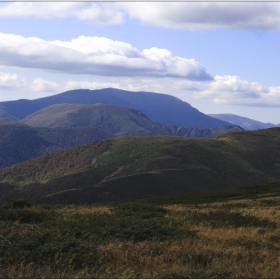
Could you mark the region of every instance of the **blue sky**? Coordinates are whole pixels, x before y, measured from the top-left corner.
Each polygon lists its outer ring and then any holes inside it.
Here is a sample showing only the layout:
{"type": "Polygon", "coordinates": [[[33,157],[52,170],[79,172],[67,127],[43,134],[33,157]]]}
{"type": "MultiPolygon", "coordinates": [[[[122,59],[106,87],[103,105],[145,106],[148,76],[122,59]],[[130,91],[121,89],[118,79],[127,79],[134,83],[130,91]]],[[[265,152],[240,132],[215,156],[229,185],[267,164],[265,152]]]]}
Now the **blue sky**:
{"type": "Polygon", "coordinates": [[[68,90],[79,88],[97,89],[107,87],[114,87],[127,90],[159,92],[173,95],[189,103],[204,113],[231,113],[265,122],[280,123],[280,2],[174,2],[148,2],[102,2],[0,2],[0,101],[23,99],[33,99],[56,94],[68,90]]]}

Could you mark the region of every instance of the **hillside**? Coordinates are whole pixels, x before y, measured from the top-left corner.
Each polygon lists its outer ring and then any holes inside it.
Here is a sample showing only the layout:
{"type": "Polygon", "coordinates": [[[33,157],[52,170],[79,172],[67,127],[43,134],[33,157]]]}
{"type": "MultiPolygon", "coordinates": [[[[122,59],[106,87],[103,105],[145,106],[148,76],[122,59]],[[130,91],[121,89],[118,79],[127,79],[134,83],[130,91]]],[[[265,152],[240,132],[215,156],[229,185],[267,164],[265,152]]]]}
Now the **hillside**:
{"type": "Polygon", "coordinates": [[[208,114],[208,116],[222,120],[239,126],[246,130],[253,130],[271,128],[271,127],[280,126],[270,123],[263,123],[258,121],[232,114],[208,114]]]}
{"type": "Polygon", "coordinates": [[[91,105],[73,104],[56,104],[38,111],[22,120],[21,123],[34,127],[46,127],[50,128],[65,127],[89,127],[93,126],[101,128],[109,133],[113,136],[123,136],[131,134],[150,134],[156,126],[148,117],[139,111],[133,109],[112,105],[95,104],[91,105]]]}
{"type": "Polygon", "coordinates": [[[233,125],[210,129],[186,128],[156,123],[152,122],[149,118],[138,110],[113,105],[93,104],[95,105],[72,104],[56,104],[38,111],[24,119],[21,123],[8,119],[0,119],[0,147],[0,167],[8,166],[25,161],[32,158],[63,149],[80,146],[87,143],[114,137],[130,135],[148,135],[163,134],[176,135],[184,137],[213,137],[220,134],[238,131],[243,129],[233,125]]]}
{"type": "Polygon", "coordinates": [[[31,158],[39,156],[43,154],[52,152],[57,151],[62,148],[60,145],[54,144],[41,137],[36,129],[30,127],[8,119],[0,119],[0,167],[8,166],[16,163],[25,161],[31,158]]]}
{"type": "Polygon", "coordinates": [[[68,127],[90,127],[94,126],[107,132],[111,137],[131,135],[142,135],[165,134],[196,138],[199,137],[211,138],[225,133],[243,131],[239,126],[227,125],[211,129],[202,129],[191,127],[192,128],[179,127],[175,125],[167,125],[151,121],[146,115],[137,110],[129,108],[112,105],[96,104],[91,105],[75,104],[55,104],[40,110],[32,114],[21,121],[21,123],[34,127],[45,127],[49,128],[68,127]]]}
{"type": "MultiPolygon", "coordinates": [[[[10,196],[23,196],[38,201],[52,203],[65,203],[92,202],[127,199],[133,197],[147,195],[161,195],[176,194],[196,191],[222,189],[248,185],[258,184],[280,180],[280,128],[273,128],[269,129],[226,134],[213,139],[195,139],[161,135],[155,136],[138,136],[121,137],[108,140],[111,144],[105,146],[109,149],[99,156],[88,156],[83,160],[79,156],[79,164],[75,160],[81,148],[75,148],[30,160],[26,162],[2,169],[0,193],[2,200],[10,196]]],[[[88,155],[95,151],[88,149],[88,155]]],[[[83,154],[87,154],[86,150],[83,154]]]]}
{"type": "Polygon", "coordinates": [[[27,125],[22,124],[18,122],[7,119],[0,119],[0,167],[8,166],[29,160],[30,159],[67,148],[80,146],[86,143],[111,137],[113,136],[101,129],[95,127],[53,128],[33,128],[27,125]]]}
{"type": "Polygon", "coordinates": [[[185,127],[212,128],[230,124],[230,123],[210,117],[200,112],[189,104],[175,97],[169,95],[149,92],[136,92],[120,90],[119,89],[107,88],[108,89],[93,90],[81,89],[69,91],[48,97],[32,100],[21,100],[0,102],[0,118],[11,118],[15,120],[21,120],[34,113],[37,111],[54,104],[62,104],[66,103],[71,104],[95,104],[99,103],[104,104],[119,105],[117,106],[127,107],[138,110],[148,116],[148,118],[154,122],[185,127]]]}

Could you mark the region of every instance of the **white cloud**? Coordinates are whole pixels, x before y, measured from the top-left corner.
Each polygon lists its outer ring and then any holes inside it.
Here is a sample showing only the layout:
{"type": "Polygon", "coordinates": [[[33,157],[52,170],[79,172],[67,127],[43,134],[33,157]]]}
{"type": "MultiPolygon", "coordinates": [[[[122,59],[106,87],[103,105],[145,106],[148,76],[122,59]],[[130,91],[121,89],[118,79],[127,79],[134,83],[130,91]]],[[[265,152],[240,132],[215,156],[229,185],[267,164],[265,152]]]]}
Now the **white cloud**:
{"type": "Polygon", "coordinates": [[[37,78],[30,84],[30,88],[32,91],[43,92],[56,92],[59,88],[60,87],[58,83],[50,81],[47,81],[41,78],[37,78]]]}
{"type": "Polygon", "coordinates": [[[191,104],[198,101],[204,103],[222,105],[239,105],[257,107],[280,107],[280,86],[267,87],[258,83],[250,82],[242,79],[236,76],[216,76],[213,81],[208,82],[194,81],[189,81],[185,79],[166,77],[159,79],[155,77],[117,77],[108,78],[104,81],[93,81],[93,78],[81,80],[75,79],[75,77],[66,81],[51,81],[38,77],[32,81],[28,82],[26,78],[10,73],[0,73],[0,88],[2,100],[9,100],[9,95],[4,89],[12,89],[16,92],[20,92],[23,97],[32,99],[53,93],[58,93],[75,89],[92,89],[110,88],[108,87],[134,91],[143,91],[164,93],[173,95],[191,104]],[[3,97],[6,93],[8,97],[3,97]]]}
{"type": "Polygon", "coordinates": [[[154,2],[150,3],[146,2],[135,2],[137,3],[122,2],[117,5],[127,12],[132,18],[136,18],[145,23],[148,24],[170,28],[179,28],[191,30],[204,30],[220,28],[249,29],[257,28],[258,29],[280,29],[280,3],[259,2],[255,3],[251,2],[168,2],[160,3],[154,2]]]}
{"type": "Polygon", "coordinates": [[[80,36],[70,41],[46,41],[42,39],[34,37],[27,38],[17,35],[0,33],[0,50],[1,54],[0,61],[1,65],[28,68],[43,69],[73,74],[86,74],[104,76],[134,76],[171,77],[184,78],[190,80],[211,80],[212,78],[201,64],[194,60],[175,56],[170,51],[163,49],[153,48],[140,51],[127,43],[113,40],[101,37],[90,37],[80,36]]]}
{"type": "Polygon", "coordinates": [[[93,23],[98,24],[119,24],[123,23],[125,14],[121,11],[116,9],[114,5],[108,5],[108,3],[101,3],[79,2],[16,2],[14,3],[1,3],[0,8],[0,17],[31,17],[47,19],[53,19],[69,17],[76,17],[82,20],[87,20],[93,23]]]}
{"type": "Polygon", "coordinates": [[[19,77],[17,74],[3,73],[0,72],[0,88],[11,89],[16,89],[25,88],[27,84],[26,79],[22,77],[19,77]]]}
{"type": "Polygon", "coordinates": [[[190,30],[206,30],[219,28],[242,29],[254,29],[275,30],[280,28],[280,2],[263,2],[159,2],[115,2],[111,3],[85,2],[26,2],[4,3],[0,3],[0,17],[30,17],[48,19],[54,19],[70,17],[75,17],[81,20],[89,21],[95,24],[107,24],[114,25],[124,23],[127,17],[135,18],[146,24],[171,28],[180,28],[190,30]]]}
{"type": "Polygon", "coordinates": [[[210,101],[217,104],[237,105],[256,106],[266,107],[267,106],[276,107],[280,107],[280,87],[266,87],[260,84],[255,82],[251,83],[247,80],[243,80],[236,76],[216,76],[213,81],[203,86],[200,90],[194,91],[193,96],[197,99],[203,100],[208,102],[210,101]]]}

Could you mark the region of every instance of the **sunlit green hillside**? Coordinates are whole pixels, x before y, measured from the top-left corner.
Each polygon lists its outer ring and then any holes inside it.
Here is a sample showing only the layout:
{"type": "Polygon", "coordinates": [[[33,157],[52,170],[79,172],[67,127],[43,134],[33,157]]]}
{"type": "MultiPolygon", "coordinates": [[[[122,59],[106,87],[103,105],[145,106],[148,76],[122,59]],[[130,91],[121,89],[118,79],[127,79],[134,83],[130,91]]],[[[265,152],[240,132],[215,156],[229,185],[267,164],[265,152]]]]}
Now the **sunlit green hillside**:
{"type": "Polygon", "coordinates": [[[0,191],[2,200],[15,195],[25,197],[36,201],[52,203],[92,202],[127,199],[133,197],[147,195],[163,195],[184,193],[205,190],[211,190],[258,184],[280,180],[280,127],[265,130],[241,132],[223,135],[214,139],[194,139],[163,135],[142,137],[138,136],[122,137],[98,142],[37,158],[2,170],[0,191]]]}

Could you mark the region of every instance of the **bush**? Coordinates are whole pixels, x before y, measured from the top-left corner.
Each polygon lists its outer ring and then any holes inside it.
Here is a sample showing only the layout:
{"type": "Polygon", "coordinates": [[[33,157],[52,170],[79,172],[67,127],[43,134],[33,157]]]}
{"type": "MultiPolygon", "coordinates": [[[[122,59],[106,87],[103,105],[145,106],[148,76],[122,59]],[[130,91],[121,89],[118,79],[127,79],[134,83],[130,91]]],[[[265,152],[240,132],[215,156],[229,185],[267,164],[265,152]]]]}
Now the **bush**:
{"type": "Polygon", "coordinates": [[[72,215],[71,219],[65,222],[62,230],[64,236],[75,236],[78,238],[84,238],[93,242],[101,242],[114,239],[121,240],[130,240],[136,242],[140,242],[146,240],[164,240],[174,238],[191,237],[196,236],[195,231],[187,230],[182,230],[172,225],[165,216],[167,210],[163,208],[150,205],[134,205],[130,204],[127,206],[117,206],[112,214],[104,214],[96,213],[85,215],[78,214],[72,215]]]}
{"type": "Polygon", "coordinates": [[[20,223],[41,223],[46,220],[53,220],[57,213],[53,210],[44,209],[44,207],[39,207],[32,209],[30,209],[34,204],[24,199],[10,199],[0,207],[0,220],[5,221],[10,221],[14,222],[17,221],[20,223]]]}
{"type": "Polygon", "coordinates": [[[211,254],[207,253],[188,252],[184,255],[180,259],[183,265],[185,265],[189,263],[191,263],[195,266],[193,267],[197,267],[199,266],[204,268],[209,265],[212,261],[213,257],[211,254]]]}
{"type": "Polygon", "coordinates": [[[225,211],[220,210],[218,211],[211,211],[207,213],[195,213],[191,214],[189,218],[191,222],[196,224],[201,223],[206,224],[214,228],[221,227],[257,227],[272,228],[276,228],[277,226],[275,222],[272,222],[267,219],[260,219],[254,216],[250,215],[243,215],[239,212],[235,212],[225,211]]]}
{"type": "Polygon", "coordinates": [[[163,216],[169,212],[165,209],[161,207],[153,205],[146,204],[142,204],[138,203],[140,204],[126,204],[118,206],[115,210],[115,213],[129,217],[134,216],[136,216],[143,219],[147,219],[165,217],[163,216]]]}
{"type": "Polygon", "coordinates": [[[17,209],[28,208],[32,206],[34,204],[29,201],[25,199],[17,198],[11,198],[13,199],[8,199],[4,205],[5,208],[10,209],[17,209]]]}
{"type": "Polygon", "coordinates": [[[73,268],[80,268],[86,266],[93,266],[97,261],[97,253],[95,247],[94,249],[81,245],[74,237],[70,238],[67,238],[54,232],[48,232],[43,234],[31,232],[25,233],[8,237],[4,240],[0,240],[0,251],[6,253],[1,255],[0,256],[0,265],[18,264],[21,263],[25,264],[29,263],[33,263],[41,265],[51,265],[53,268],[60,267],[58,268],[70,266],[73,268]]]}

